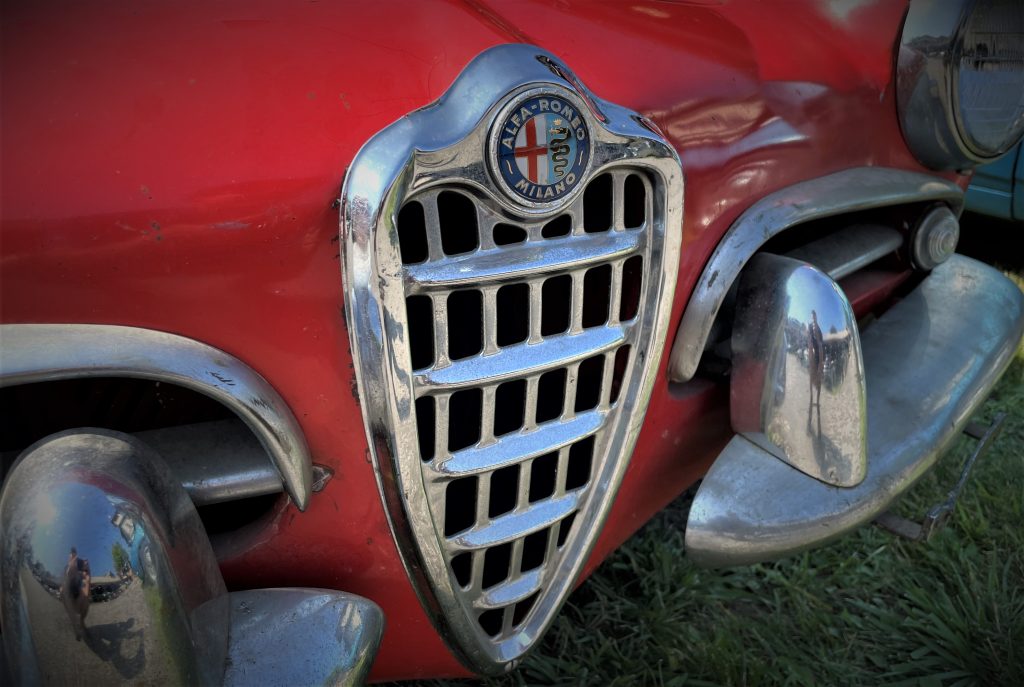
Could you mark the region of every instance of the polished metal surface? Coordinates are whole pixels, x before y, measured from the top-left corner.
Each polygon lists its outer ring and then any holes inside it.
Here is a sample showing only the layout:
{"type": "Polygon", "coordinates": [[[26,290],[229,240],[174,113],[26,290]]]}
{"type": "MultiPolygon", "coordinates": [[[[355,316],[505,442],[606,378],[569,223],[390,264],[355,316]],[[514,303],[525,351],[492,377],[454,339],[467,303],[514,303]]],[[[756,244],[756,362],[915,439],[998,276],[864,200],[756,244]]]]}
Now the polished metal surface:
{"type": "Polygon", "coordinates": [[[903,243],[903,236],[899,231],[887,226],[872,224],[857,224],[843,229],[784,253],[788,257],[809,263],[828,275],[832,280],[838,280],[899,249],[903,243]]]}
{"type": "Polygon", "coordinates": [[[783,557],[827,542],[871,520],[932,467],[942,451],[970,419],[1011,360],[1024,331],[1024,295],[1016,285],[994,269],[959,255],[933,270],[921,285],[861,333],[867,382],[868,442],[868,475],[856,488],[831,487],[790,467],[741,436],[734,437],[713,464],[700,487],[691,508],[686,533],[687,554],[698,564],[715,567],[746,564],[783,557]]]}
{"type": "Polygon", "coordinates": [[[730,405],[732,429],[802,472],[828,484],[847,487],[861,483],[866,473],[866,418],[864,369],[857,325],[850,304],[836,283],[815,267],[787,257],[759,253],[746,266],[739,281],[732,338],[732,373],[730,379],[730,405]]]}
{"type": "Polygon", "coordinates": [[[1024,107],[1024,91],[1021,84],[1024,65],[1020,58],[1024,13],[1016,0],[1001,3],[981,0],[914,0],[910,5],[900,42],[897,64],[897,101],[902,131],[910,149],[923,164],[938,170],[963,169],[998,158],[1020,140],[1024,107]],[[973,12],[993,10],[981,6],[1002,4],[1004,17],[998,27],[991,27],[984,38],[975,35],[970,46],[963,41],[973,12]],[[961,101],[966,94],[960,71],[973,64],[981,65],[978,73],[990,78],[973,96],[978,102],[969,104],[961,101]],[[993,90],[1002,90],[1007,97],[1017,97],[1016,117],[1008,113],[1005,122],[991,121],[996,112],[992,106],[993,90]],[[979,117],[1002,134],[982,145],[971,135],[974,125],[964,117],[979,117]],[[992,81],[992,77],[1008,67],[1018,75],[1008,83],[992,81]],[[1007,60],[997,59],[997,52],[1007,52],[1007,60]],[[1005,42],[1006,46],[994,44],[993,40],[1005,42]]]}
{"type": "Polygon", "coordinates": [[[507,669],[541,637],[578,577],[625,471],[650,394],[665,337],[677,269],[682,215],[682,173],[675,151],[636,114],[588,94],[552,54],[528,45],[505,45],[486,51],[474,60],[439,101],[396,122],[367,143],[349,169],[342,195],[343,276],[347,316],[365,423],[381,490],[398,545],[425,608],[456,654],[473,670],[489,673],[507,669]],[[553,94],[580,105],[590,145],[589,175],[577,191],[551,203],[523,203],[496,184],[487,157],[492,127],[502,109],[526,93],[553,94]],[[497,302],[503,285],[525,289],[523,307],[528,311],[522,342],[501,346],[497,332],[506,313],[497,302]],[[480,351],[463,357],[449,354],[466,337],[466,323],[448,311],[453,293],[479,293],[480,351]],[[446,253],[442,233],[459,228],[445,225],[441,197],[460,199],[474,209],[464,222],[479,229],[471,247],[446,253]],[[604,324],[583,323],[584,281],[592,269],[609,269],[608,302],[604,324]],[[416,369],[406,298],[427,298],[432,356],[416,369]],[[423,208],[422,258],[403,262],[398,216],[412,203],[423,208]],[[545,282],[555,276],[571,280],[561,307],[569,306],[565,329],[556,335],[545,330],[545,282]],[[518,428],[499,434],[499,385],[522,382],[522,421],[518,428]],[[598,232],[586,216],[587,187],[603,174],[608,180],[609,228],[598,232]],[[620,319],[627,261],[643,258],[637,312],[620,319]],[[577,409],[573,401],[592,361],[601,365],[593,408],[577,409]],[[580,483],[568,484],[570,453],[593,441],[590,470],[580,483]],[[531,474],[550,459],[553,478],[549,494],[532,494],[531,474]],[[625,198],[630,188],[642,190],[642,224],[631,225],[625,198]],[[480,435],[469,445],[450,450],[450,433],[478,423],[480,435]],[[459,394],[479,394],[479,414],[474,418],[456,410],[459,394]],[[562,373],[566,379],[558,396],[540,389],[545,373],[562,373]],[[458,531],[450,531],[447,508],[463,506],[470,521],[458,531]],[[501,223],[514,225],[521,236],[516,242],[497,241],[492,234],[501,223]],[[488,581],[491,556],[505,555],[505,574],[488,581]],[[565,215],[566,231],[549,238],[545,223],[565,215]],[[562,411],[537,421],[538,404],[555,402],[562,411]],[[432,414],[417,416],[418,401],[431,403],[432,414]],[[628,350],[620,370],[614,362],[628,350]],[[418,424],[426,445],[422,456],[418,424]],[[510,470],[519,476],[503,484],[510,470]]]}
{"type": "Polygon", "coordinates": [[[884,168],[854,168],[797,184],[769,195],[756,202],[735,221],[713,253],[694,288],[678,329],[669,361],[669,378],[675,382],[687,382],[695,374],[717,315],[729,291],[746,263],[768,239],[795,225],[817,219],[874,208],[926,201],[941,201],[951,206],[956,214],[962,209],[963,191],[954,184],[943,179],[918,173],[884,168]]]}
{"type": "Polygon", "coordinates": [[[198,391],[222,403],[239,416],[257,437],[279,473],[288,494],[301,511],[308,504],[311,488],[311,458],[300,427],[284,401],[265,379],[242,362],[227,353],[188,338],[146,329],[108,325],[0,324],[0,387],[60,379],[87,377],[133,377],[165,381],[198,391]]]}
{"type": "Polygon", "coordinates": [[[138,432],[133,435],[155,450],[168,465],[175,477],[184,488],[196,506],[202,506],[281,492],[283,488],[281,476],[267,457],[267,453],[252,432],[240,420],[230,419],[138,432]]]}
{"type": "Polygon", "coordinates": [[[317,589],[265,589],[228,594],[198,513],[178,479],[155,451],[131,435],[85,428],[51,435],[25,451],[0,493],[0,624],[6,667],[13,684],[362,685],[378,649],[384,618],[375,603],[349,594],[317,589]]]}
{"type": "Polygon", "coordinates": [[[384,627],[384,619],[379,607],[367,600],[353,595],[318,589],[287,588],[244,591],[230,593],[231,642],[223,684],[229,687],[245,687],[256,685],[268,687],[319,686],[353,687],[364,684],[377,651],[384,627]]]}
{"type": "Polygon", "coordinates": [[[918,223],[913,232],[911,240],[911,260],[918,269],[931,270],[954,255],[959,238],[959,221],[947,207],[941,206],[932,210],[918,223]]]}
{"type": "Polygon", "coordinates": [[[6,480],[0,501],[0,617],[4,649],[16,684],[215,684],[221,682],[228,638],[228,596],[201,521],[187,495],[153,451],[128,435],[98,430],[77,430],[50,436],[28,449],[6,480]]]}

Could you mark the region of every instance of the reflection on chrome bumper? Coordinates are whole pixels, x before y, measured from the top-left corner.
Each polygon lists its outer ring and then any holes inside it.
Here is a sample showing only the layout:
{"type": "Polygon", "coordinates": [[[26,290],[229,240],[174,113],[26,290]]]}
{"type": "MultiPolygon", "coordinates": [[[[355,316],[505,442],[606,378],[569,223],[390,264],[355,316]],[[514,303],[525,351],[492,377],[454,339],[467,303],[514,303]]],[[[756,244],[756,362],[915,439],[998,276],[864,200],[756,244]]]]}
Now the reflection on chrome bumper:
{"type": "Polygon", "coordinates": [[[333,591],[298,589],[269,589],[228,594],[198,513],[176,477],[153,450],[131,436],[99,429],[65,431],[37,442],[24,453],[10,473],[0,494],[0,626],[10,676],[0,676],[14,684],[108,684],[357,685],[365,679],[380,640],[384,620],[379,608],[365,599],[333,591]]]}
{"type": "Polygon", "coordinates": [[[867,389],[868,435],[868,463],[866,479],[854,488],[831,487],[789,466],[739,435],[725,447],[705,478],[692,505],[686,532],[687,553],[698,564],[714,567],[747,564],[781,557],[824,543],[869,521],[932,467],[939,455],[966,423],[1008,365],[1024,330],[1024,296],[1015,284],[990,267],[958,255],[938,268],[913,292],[861,334],[867,389]]]}

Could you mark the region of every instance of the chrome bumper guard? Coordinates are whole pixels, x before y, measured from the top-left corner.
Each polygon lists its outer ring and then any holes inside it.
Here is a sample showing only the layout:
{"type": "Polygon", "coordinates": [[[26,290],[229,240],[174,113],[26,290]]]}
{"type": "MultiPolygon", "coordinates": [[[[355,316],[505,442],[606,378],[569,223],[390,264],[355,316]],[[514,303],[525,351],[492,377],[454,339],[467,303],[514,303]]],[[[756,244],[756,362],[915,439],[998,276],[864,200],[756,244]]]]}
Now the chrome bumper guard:
{"type": "Polygon", "coordinates": [[[938,457],[963,428],[1009,364],[1024,331],[1024,293],[995,269],[963,256],[954,256],[860,335],[867,386],[868,465],[865,479],[852,488],[830,486],[795,469],[740,435],[735,436],[716,459],[694,498],[685,535],[688,555],[701,566],[720,567],[749,564],[783,557],[828,542],[872,520],[934,465],[938,457]]]}
{"type": "Polygon", "coordinates": [[[83,428],[54,434],[25,450],[0,491],[0,627],[6,661],[0,661],[0,684],[47,684],[356,685],[364,682],[379,647],[384,620],[380,609],[368,599],[329,590],[290,588],[228,592],[196,509],[174,473],[153,449],[129,434],[83,428]]]}

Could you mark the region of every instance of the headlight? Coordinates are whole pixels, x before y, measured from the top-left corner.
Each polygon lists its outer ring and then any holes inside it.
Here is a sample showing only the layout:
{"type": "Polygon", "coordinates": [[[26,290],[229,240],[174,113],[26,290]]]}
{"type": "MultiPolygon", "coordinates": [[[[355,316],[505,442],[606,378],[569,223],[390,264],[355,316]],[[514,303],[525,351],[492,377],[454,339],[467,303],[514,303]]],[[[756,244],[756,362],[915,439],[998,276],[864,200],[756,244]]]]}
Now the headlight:
{"type": "Polygon", "coordinates": [[[921,162],[935,169],[961,169],[994,159],[1016,144],[1024,132],[1024,4],[1019,0],[915,0],[911,4],[904,27],[898,60],[897,93],[902,130],[910,149],[921,162]]]}

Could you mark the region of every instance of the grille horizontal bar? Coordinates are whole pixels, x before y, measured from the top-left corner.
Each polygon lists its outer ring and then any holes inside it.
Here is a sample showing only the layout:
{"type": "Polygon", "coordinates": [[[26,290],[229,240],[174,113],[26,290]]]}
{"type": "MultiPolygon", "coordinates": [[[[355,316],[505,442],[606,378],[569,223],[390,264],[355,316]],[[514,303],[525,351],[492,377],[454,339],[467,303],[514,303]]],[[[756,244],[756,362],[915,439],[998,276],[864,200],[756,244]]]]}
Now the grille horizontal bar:
{"type": "Polygon", "coordinates": [[[646,239],[646,232],[628,230],[579,235],[474,252],[430,262],[405,266],[405,280],[407,293],[414,294],[435,290],[448,290],[468,285],[477,287],[492,283],[496,284],[520,280],[524,278],[570,270],[574,271],[627,256],[643,249],[646,239]]]}
{"type": "Polygon", "coordinates": [[[565,422],[550,422],[539,425],[534,431],[507,435],[489,446],[468,449],[456,452],[446,460],[439,461],[433,468],[442,478],[463,477],[486,472],[529,460],[572,444],[594,434],[604,424],[605,412],[596,410],[582,413],[565,422]]]}
{"type": "Polygon", "coordinates": [[[455,536],[448,540],[453,551],[483,549],[507,543],[537,531],[551,526],[575,510],[579,502],[579,492],[571,492],[561,497],[539,502],[526,509],[496,518],[488,524],[472,528],[455,536]]]}
{"type": "Polygon", "coordinates": [[[613,350],[626,342],[632,327],[628,323],[615,326],[594,327],[575,334],[550,336],[537,343],[526,343],[502,348],[498,353],[488,356],[478,356],[452,362],[446,367],[428,370],[415,376],[414,380],[421,395],[431,391],[453,391],[463,388],[476,387],[537,374],[569,365],[574,362],[613,350]]]}
{"type": "Polygon", "coordinates": [[[528,598],[541,587],[542,579],[542,573],[540,569],[536,569],[523,574],[517,578],[509,580],[489,588],[472,604],[480,609],[500,608],[528,598]]]}

